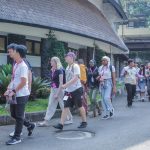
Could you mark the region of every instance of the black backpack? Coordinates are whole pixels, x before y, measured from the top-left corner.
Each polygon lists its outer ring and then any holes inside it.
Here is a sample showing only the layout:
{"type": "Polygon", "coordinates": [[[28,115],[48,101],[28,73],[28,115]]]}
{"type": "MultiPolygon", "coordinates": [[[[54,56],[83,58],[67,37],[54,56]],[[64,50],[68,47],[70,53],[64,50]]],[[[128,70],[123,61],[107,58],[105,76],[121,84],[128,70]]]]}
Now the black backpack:
{"type": "Polygon", "coordinates": [[[62,68],[63,74],[63,84],[67,83],[66,82],[66,77],[65,70],[66,69],[62,68]]]}

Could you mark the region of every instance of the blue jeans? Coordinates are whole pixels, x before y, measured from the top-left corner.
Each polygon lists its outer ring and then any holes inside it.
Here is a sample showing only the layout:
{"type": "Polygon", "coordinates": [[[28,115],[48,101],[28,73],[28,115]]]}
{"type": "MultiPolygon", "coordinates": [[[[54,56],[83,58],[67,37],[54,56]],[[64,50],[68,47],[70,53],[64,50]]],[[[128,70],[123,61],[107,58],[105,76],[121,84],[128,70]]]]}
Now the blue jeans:
{"type": "Polygon", "coordinates": [[[108,79],[104,81],[104,84],[100,85],[100,91],[101,89],[100,93],[101,91],[102,101],[102,106],[104,111],[104,115],[109,115],[110,113],[111,112],[112,112],[114,108],[113,107],[111,100],[112,88],[112,79],[108,79]]]}

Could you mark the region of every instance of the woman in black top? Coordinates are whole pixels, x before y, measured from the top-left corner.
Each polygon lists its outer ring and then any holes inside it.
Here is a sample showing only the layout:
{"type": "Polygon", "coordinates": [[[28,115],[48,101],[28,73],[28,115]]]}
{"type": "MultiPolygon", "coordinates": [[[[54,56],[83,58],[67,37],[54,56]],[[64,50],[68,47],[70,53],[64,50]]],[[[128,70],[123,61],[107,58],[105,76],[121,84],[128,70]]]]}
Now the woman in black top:
{"type": "MultiPolygon", "coordinates": [[[[63,84],[64,80],[63,75],[64,77],[64,73],[62,65],[59,58],[57,57],[52,57],[50,62],[51,64],[50,76],[51,82],[51,92],[49,98],[49,103],[48,105],[46,114],[43,122],[39,123],[39,126],[46,126],[48,125],[48,121],[52,118],[56,110],[58,104],[58,102],[61,109],[62,111],[64,108],[63,99],[64,93],[61,87],[63,84]]],[[[72,116],[70,112],[68,117],[68,119],[72,120],[72,116]]],[[[71,121],[70,122],[71,124],[71,121]]]]}

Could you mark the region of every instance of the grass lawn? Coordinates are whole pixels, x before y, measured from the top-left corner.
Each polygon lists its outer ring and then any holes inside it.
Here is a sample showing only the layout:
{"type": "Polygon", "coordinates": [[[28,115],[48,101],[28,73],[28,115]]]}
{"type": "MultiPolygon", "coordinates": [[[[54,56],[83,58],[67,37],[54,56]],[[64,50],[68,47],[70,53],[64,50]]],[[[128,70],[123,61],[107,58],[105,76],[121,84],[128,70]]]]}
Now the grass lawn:
{"type": "MultiPolygon", "coordinates": [[[[26,112],[32,112],[43,111],[47,109],[48,103],[48,99],[38,99],[34,101],[29,101],[27,104],[26,108],[26,112]]],[[[4,115],[8,115],[8,113],[5,109],[5,105],[0,105],[0,116],[4,115]]]]}

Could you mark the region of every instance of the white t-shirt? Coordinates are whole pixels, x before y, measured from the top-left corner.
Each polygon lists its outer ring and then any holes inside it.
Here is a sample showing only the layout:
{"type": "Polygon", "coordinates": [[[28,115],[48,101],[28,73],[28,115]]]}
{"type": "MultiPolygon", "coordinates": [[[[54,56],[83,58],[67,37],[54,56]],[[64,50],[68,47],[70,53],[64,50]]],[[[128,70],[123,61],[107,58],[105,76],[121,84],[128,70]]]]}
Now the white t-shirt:
{"type": "MultiPolygon", "coordinates": [[[[99,75],[103,77],[103,79],[111,79],[112,78],[112,74],[110,68],[110,66],[102,66],[104,65],[100,66],[98,70],[99,74],[99,75]]],[[[112,71],[114,74],[115,70],[115,68],[113,65],[112,67],[112,71]]]]}
{"type": "Polygon", "coordinates": [[[78,75],[79,77],[77,81],[73,84],[71,85],[67,88],[66,89],[67,92],[72,92],[76,90],[81,87],[82,87],[80,80],[80,68],[78,64],[74,64],[72,65],[67,67],[65,73],[66,71],[66,82],[68,82],[72,79],[73,79],[75,75],[78,75]]]}
{"type": "Polygon", "coordinates": [[[127,83],[135,85],[136,83],[137,71],[135,67],[132,67],[132,68],[128,66],[126,68],[125,66],[122,72],[122,74],[123,76],[126,71],[127,74],[125,75],[124,82],[127,83]]]}
{"type": "Polygon", "coordinates": [[[28,68],[24,61],[22,61],[22,62],[18,64],[16,63],[14,66],[13,71],[14,69],[13,73],[14,71],[13,76],[14,76],[13,79],[12,84],[13,82],[13,89],[16,89],[19,84],[20,84],[22,76],[24,78],[26,78],[26,84],[23,88],[16,92],[16,97],[19,97],[31,95],[30,94],[28,87],[28,68]]]}

